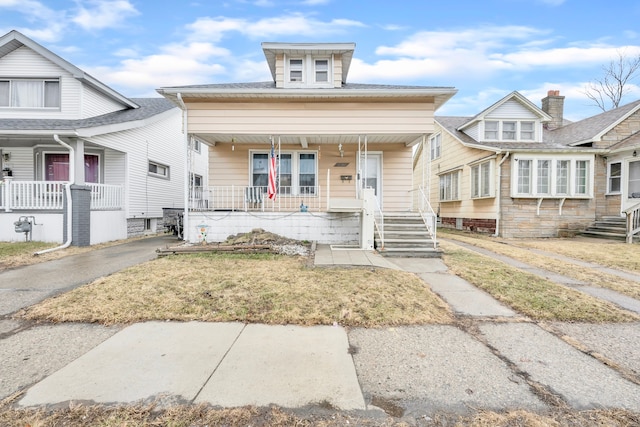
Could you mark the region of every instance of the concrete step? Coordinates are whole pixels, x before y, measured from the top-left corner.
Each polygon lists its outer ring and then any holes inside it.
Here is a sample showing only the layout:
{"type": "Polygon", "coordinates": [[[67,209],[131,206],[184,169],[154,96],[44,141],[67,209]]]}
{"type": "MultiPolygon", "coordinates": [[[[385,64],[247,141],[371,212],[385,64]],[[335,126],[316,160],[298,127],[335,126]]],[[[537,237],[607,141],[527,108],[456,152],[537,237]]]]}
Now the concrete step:
{"type": "Polygon", "coordinates": [[[433,247],[429,248],[389,248],[385,247],[385,249],[379,251],[380,254],[386,257],[410,257],[433,258],[440,258],[442,255],[442,250],[438,248],[434,249],[433,247]]]}
{"type": "Polygon", "coordinates": [[[626,233],[617,233],[600,231],[586,230],[579,234],[588,237],[592,237],[613,240],[617,240],[626,241],[626,233]]]}

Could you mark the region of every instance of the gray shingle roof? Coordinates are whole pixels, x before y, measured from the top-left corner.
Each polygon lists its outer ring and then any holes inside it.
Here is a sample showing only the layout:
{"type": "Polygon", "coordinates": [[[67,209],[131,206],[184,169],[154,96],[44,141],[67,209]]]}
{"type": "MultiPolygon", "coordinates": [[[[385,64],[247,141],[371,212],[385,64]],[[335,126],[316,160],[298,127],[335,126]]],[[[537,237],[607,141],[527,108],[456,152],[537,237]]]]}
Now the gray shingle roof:
{"type": "Polygon", "coordinates": [[[49,130],[54,131],[71,131],[101,126],[118,124],[146,119],[169,110],[172,108],[176,108],[174,104],[165,98],[136,98],[131,100],[141,107],[137,108],[131,108],[89,118],[76,120],[42,119],[0,119],[0,133],[4,130],[45,131],[49,130]]]}
{"type": "MultiPolygon", "coordinates": [[[[640,106],[640,99],[623,106],[576,122],[572,122],[560,128],[553,130],[543,130],[543,142],[523,142],[519,141],[511,142],[490,142],[476,141],[465,133],[456,130],[473,118],[470,117],[435,116],[436,120],[439,124],[463,143],[487,148],[489,150],[574,150],[579,151],[585,148],[573,147],[572,144],[591,141],[603,132],[607,130],[628,114],[635,108],[640,106]]],[[[623,147],[622,143],[631,146],[638,142],[637,138],[630,142],[626,140],[621,142],[614,147],[617,149],[623,147]]]]}

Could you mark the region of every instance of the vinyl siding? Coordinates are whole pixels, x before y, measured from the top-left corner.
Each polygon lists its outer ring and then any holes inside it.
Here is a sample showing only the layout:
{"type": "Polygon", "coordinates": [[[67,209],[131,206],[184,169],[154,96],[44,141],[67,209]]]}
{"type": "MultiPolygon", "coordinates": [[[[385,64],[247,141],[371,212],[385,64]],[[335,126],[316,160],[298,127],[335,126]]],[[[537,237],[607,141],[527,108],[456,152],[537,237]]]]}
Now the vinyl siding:
{"type": "Polygon", "coordinates": [[[511,119],[515,120],[528,119],[535,120],[540,118],[535,114],[516,100],[512,99],[505,102],[485,116],[486,119],[511,119]]]}
{"type": "Polygon", "coordinates": [[[430,133],[433,128],[433,105],[429,103],[356,103],[313,102],[251,103],[229,102],[231,103],[189,103],[188,108],[189,131],[193,133],[264,134],[322,134],[359,133],[363,134],[380,133],[430,133]]]}
{"type": "Polygon", "coordinates": [[[497,164],[495,159],[490,160],[493,164],[492,184],[494,197],[483,199],[471,199],[471,168],[468,164],[480,159],[490,156],[492,152],[465,147],[447,132],[442,132],[442,154],[440,158],[431,162],[430,204],[442,217],[465,218],[497,218],[498,211],[496,194],[498,190],[494,178],[497,174],[497,164]],[[461,167],[459,176],[460,192],[460,200],[441,202],[439,187],[441,173],[452,170],[461,167]]]}
{"type": "Polygon", "coordinates": [[[0,116],[4,118],[45,118],[76,119],[80,118],[81,95],[81,83],[75,79],[72,75],[27,47],[22,47],[0,58],[0,77],[7,77],[60,78],[61,98],[61,108],[48,110],[30,109],[0,109],[0,116]]]}
{"type": "Polygon", "coordinates": [[[2,147],[2,154],[9,153],[11,156],[8,162],[2,162],[2,167],[10,167],[13,172],[13,179],[17,181],[30,181],[35,179],[34,168],[34,157],[32,148],[28,147],[2,147]]]}
{"type": "Polygon", "coordinates": [[[92,117],[101,115],[124,109],[123,105],[104,96],[94,89],[85,85],[82,85],[82,109],[81,114],[82,118],[92,117]]]}
{"type": "Polygon", "coordinates": [[[115,160],[114,170],[105,170],[105,178],[109,182],[127,179],[128,183],[126,188],[127,202],[127,218],[154,217],[162,217],[162,208],[183,207],[184,160],[183,137],[181,133],[181,110],[174,109],[161,115],[164,120],[158,120],[139,128],[91,138],[90,141],[126,154],[126,156],[106,149],[104,154],[109,156],[109,160],[115,160]],[[149,159],[170,167],[170,178],[166,179],[147,175],[149,159]],[[121,172],[126,166],[126,173],[121,172]],[[121,178],[116,177],[120,174],[121,178]]]}
{"type": "MultiPolygon", "coordinates": [[[[343,146],[344,156],[340,158],[337,145],[324,144],[303,149],[298,145],[281,145],[281,152],[316,152],[318,159],[318,184],[321,188],[322,206],[326,206],[327,176],[327,171],[330,170],[330,198],[356,198],[356,191],[357,145],[353,144],[343,146]],[[342,182],[340,175],[351,175],[353,180],[342,182]],[[335,167],[336,163],[348,163],[347,167],[335,167]]],[[[368,148],[371,153],[382,152],[382,191],[383,209],[389,211],[402,211],[411,209],[411,198],[410,193],[412,178],[412,149],[401,144],[370,144],[368,148]]],[[[250,154],[252,150],[268,152],[269,144],[259,145],[236,144],[233,151],[230,144],[220,144],[210,148],[209,157],[209,186],[250,186],[250,154]]]]}

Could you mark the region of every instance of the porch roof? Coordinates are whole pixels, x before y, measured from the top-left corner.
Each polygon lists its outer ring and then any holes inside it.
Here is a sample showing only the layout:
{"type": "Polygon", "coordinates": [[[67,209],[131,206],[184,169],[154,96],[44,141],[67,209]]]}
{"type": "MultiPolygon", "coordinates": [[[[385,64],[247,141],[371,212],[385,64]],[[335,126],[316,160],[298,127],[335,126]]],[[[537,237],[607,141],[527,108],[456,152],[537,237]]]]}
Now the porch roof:
{"type": "Polygon", "coordinates": [[[98,116],[83,119],[73,120],[47,119],[0,119],[0,138],[4,135],[49,134],[57,133],[60,134],[76,134],[79,130],[144,120],[169,110],[176,106],[164,98],[139,98],[133,100],[141,107],[126,109],[98,116]]]}

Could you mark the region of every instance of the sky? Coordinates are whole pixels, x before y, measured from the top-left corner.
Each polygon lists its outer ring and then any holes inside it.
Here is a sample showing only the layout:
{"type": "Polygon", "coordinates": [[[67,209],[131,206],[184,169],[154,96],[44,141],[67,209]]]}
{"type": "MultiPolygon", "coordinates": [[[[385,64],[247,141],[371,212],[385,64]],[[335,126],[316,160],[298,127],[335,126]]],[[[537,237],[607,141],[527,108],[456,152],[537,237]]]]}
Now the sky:
{"type": "MultiPolygon", "coordinates": [[[[354,42],[356,46],[347,82],[455,87],[459,92],[435,113],[439,115],[473,116],[516,89],[538,106],[548,90],[559,90],[565,97],[565,119],[577,120],[602,112],[583,94],[589,82],[604,78],[604,68],[620,56],[631,58],[640,55],[640,2],[633,0],[586,1],[581,0],[273,0],[171,1],[167,0],[0,0],[0,35],[16,29],[127,97],[159,96],[155,90],[161,87],[199,84],[268,81],[271,77],[261,47],[261,42],[354,42]]],[[[629,82],[621,105],[640,98],[640,77],[629,82]]]]}

